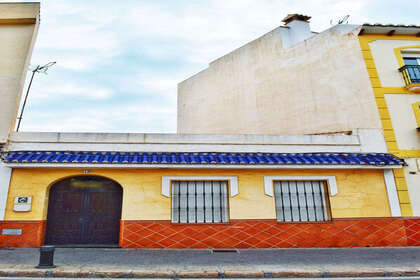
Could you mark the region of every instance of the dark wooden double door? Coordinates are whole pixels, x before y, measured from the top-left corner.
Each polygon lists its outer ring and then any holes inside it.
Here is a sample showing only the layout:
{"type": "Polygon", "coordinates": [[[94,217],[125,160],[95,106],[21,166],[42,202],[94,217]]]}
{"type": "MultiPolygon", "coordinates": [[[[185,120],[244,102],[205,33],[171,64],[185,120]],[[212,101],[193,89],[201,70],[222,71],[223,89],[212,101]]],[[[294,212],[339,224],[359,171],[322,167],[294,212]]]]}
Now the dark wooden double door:
{"type": "Polygon", "coordinates": [[[120,185],[114,181],[106,178],[95,176],[79,176],[65,179],[54,184],[50,190],[47,223],[46,244],[61,245],[112,245],[118,244],[122,202],[122,189],[120,185]]]}

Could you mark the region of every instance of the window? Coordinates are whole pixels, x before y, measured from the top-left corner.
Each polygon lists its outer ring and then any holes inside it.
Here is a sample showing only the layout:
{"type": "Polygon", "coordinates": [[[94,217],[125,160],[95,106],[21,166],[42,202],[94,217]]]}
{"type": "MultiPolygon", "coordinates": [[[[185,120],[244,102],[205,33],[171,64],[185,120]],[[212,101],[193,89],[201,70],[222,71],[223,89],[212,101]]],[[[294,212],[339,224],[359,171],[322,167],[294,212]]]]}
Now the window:
{"type": "Polygon", "coordinates": [[[227,181],[172,181],[172,223],[224,223],[228,222],[228,200],[227,181]]]}
{"type": "Polygon", "coordinates": [[[404,66],[400,68],[400,71],[403,75],[404,80],[407,86],[411,84],[415,84],[420,83],[420,54],[414,53],[413,54],[405,53],[403,56],[404,66]]]}
{"type": "Polygon", "coordinates": [[[403,57],[404,63],[406,65],[420,65],[420,56],[418,57],[403,57]]]}
{"type": "Polygon", "coordinates": [[[329,205],[327,198],[326,183],[325,181],[274,181],[273,185],[274,189],[275,202],[276,206],[277,221],[282,222],[298,222],[321,221],[326,221],[330,219],[329,210],[328,211],[329,205]]]}

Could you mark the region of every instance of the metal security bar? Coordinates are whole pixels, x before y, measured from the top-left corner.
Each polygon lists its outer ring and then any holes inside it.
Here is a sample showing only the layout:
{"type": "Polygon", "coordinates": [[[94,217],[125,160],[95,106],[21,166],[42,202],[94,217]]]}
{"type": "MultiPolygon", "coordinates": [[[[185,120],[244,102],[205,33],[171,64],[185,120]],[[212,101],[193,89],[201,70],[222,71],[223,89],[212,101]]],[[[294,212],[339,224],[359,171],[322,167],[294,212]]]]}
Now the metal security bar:
{"type": "Polygon", "coordinates": [[[325,221],[329,220],[326,198],[326,191],[325,182],[321,181],[275,181],[274,185],[275,203],[276,205],[277,221],[282,222],[298,222],[321,221],[325,221]]]}
{"type": "Polygon", "coordinates": [[[172,223],[223,223],[228,222],[228,206],[227,181],[172,181],[172,223]]]}
{"type": "Polygon", "coordinates": [[[420,65],[406,65],[398,69],[402,73],[404,81],[406,85],[407,86],[413,84],[420,83],[420,65]]]}

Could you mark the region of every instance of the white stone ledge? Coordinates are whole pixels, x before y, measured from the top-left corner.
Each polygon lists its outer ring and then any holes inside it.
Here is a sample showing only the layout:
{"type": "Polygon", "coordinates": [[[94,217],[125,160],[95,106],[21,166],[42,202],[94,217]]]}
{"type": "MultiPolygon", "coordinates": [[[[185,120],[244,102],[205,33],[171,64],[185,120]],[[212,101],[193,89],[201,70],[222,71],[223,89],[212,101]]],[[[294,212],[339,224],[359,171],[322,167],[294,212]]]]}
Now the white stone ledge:
{"type": "Polygon", "coordinates": [[[321,153],[356,153],[363,152],[359,145],[273,145],[256,145],[244,144],[240,145],[230,144],[142,144],[98,143],[51,143],[29,142],[21,142],[17,143],[13,142],[7,146],[7,151],[83,151],[100,152],[104,151],[117,152],[226,152],[239,153],[243,152],[258,153],[321,153]]]}
{"type": "Polygon", "coordinates": [[[71,133],[13,132],[10,136],[10,141],[16,143],[84,143],[137,144],[224,144],[247,145],[251,144],[256,145],[330,145],[334,146],[339,145],[360,145],[359,137],[356,135],[260,135],[242,134],[238,135],[220,134],[187,134],[133,133],[71,133]]]}

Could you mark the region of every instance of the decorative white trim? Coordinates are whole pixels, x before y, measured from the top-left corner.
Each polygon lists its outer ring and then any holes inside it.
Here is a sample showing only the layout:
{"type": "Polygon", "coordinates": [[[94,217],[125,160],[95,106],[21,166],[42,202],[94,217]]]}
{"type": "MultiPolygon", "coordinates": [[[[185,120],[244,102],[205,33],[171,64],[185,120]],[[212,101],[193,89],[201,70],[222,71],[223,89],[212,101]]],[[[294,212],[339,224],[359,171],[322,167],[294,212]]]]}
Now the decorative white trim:
{"type": "Polygon", "coordinates": [[[11,176],[11,173],[12,169],[5,166],[4,164],[0,163],[0,221],[4,220],[5,213],[8,194],[11,176]]]}
{"type": "Polygon", "coordinates": [[[273,196],[273,182],[276,180],[297,180],[301,181],[314,180],[326,180],[329,188],[329,194],[330,196],[334,196],[338,194],[338,190],[335,176],[264,176],[264,186],[265,194],[271,196],[273,196]]]}
{"type": "Polygon", "coordinates": [[[13,168],[93,168],[97,169],[104,168],[115,168],[138,169],[162,168],[175,169],[182,169],[186,168],[190,169],[194,168],[195,169],[390,169],[401,168],[401,165],[376,166],[364,165],[257,165],[259,164],[251,165],[220,165],[212,164],[208,165],[200,164],[104,164],[74,163],[10,163],[6,163],[5,166],[13,168]]]}
{"type": "Polygon", "coordinates": [[[229,181],[230,195],[231,197],[235,196],[239,193],[238,188],[238,178],[235,176],[162,176],[162,188],[161,193],[163,196],[170,197],[170,189],[171,181],[175,180],[192,181],[196,181],[217,180],[224,180],[229,181]]]}
{"type": "Polygon", "coordinates": [[[401,211],[398,196],[394,178],[393,171],[391,170],[384,170],[384,178],[388,196],[389,204],[391,212],[392,217],[397,217],[401,216],[401,211]]]}

